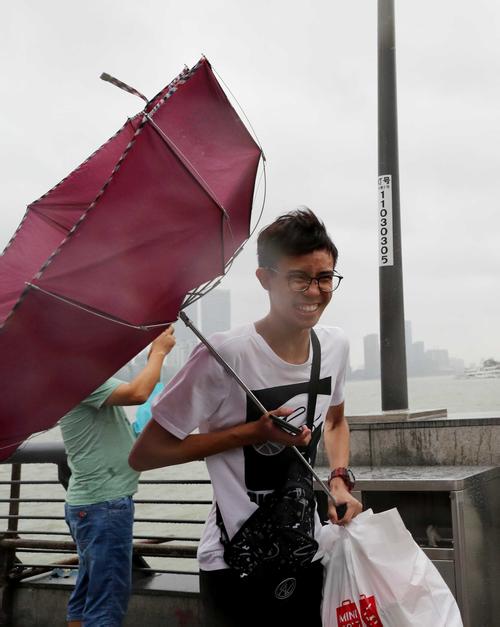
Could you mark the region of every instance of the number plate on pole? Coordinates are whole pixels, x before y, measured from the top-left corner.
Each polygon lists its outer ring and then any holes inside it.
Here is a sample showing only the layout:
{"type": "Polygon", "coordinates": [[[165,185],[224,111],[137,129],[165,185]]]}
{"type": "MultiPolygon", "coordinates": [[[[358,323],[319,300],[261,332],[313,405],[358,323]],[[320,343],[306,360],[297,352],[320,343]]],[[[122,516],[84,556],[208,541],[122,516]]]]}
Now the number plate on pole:
{"type": "Polygon", "coordinates": [[[392,176],[388,174],[378,176],[378,222],[379,244],[379,266],[394,266],[393,243],[392,206],[392,176]]]}

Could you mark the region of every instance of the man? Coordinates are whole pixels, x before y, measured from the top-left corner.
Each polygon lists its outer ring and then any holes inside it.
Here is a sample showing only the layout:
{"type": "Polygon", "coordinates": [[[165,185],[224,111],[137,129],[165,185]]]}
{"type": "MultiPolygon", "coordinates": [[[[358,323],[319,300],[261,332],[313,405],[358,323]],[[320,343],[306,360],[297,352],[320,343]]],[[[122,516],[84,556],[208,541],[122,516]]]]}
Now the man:
{"type": "Polygon", "coordinates": [[[175,344],[172,326],[152,342],[146,366],[129,384],[112,377],[60,420],[60,425],[71,471],[65,506],[66,520],[77,547],[79,562],[78,576],[68,604],[67,619],[69,627],[119,627],[126,611],[131,588],[132,534],[134,511],[132,495],[136,492],[139,474],[130,468],[127,460],[135,438],[132,428],[121,406],[141,404],[146,401],[160,377],[163,361],[175,344]]]}
{"type": "MultiPolygon", "coordinates": [[[[335,271],[338,253],[324,226],[310,210],[304,208],[282,216],[259,233],[257,279],[268,293],[270,305],[268,315],[255,323],[212,336],[211,342],[267,408],[303,429],[295,436],[285,433],[266,415],[260,417],[241,389],[201,344],[195,351],[186,365],[168,386],[153,408],[153,418],[131,451],[130,463],[137,471],[205,458],[212,482],[215,501],[230,539],[255,510],[264,497],[278,487],[276,478],[283,475],[282,461],[291,459],[284,447],[292,445],[302,446],[310,443],[311,431],[304,426],[311,369],[311,330],[318,322],[341,279],[335,271]]],[[[322,593],[323,569],[319,559],[294,574],[294,594],[280,594],[266,588],[266,582],[242,578],[224,562],[221,534],[214,505],[208,518],[199,547],[200,585],[206,625],[239,627],[255,624],[312,627],[321,626],[320,608],[322,593]]],[[[347,470],[349,451],[349,430],[344,415],[343,389],[348,356],[348,344],[342,330],[332,327],[318,327],[316,331],[321,347],[321,365],[312,436],[319,433],[324,423],[324,441],[332,472],[330,488],[338,503],[348,506],[340,522],[335,507],[330,506],[329,515],[333,522],[346,524],[361,510],[361,504],[350,495],[347,470]]],[[[316,513],[316,535],[321,527],[316,513]]]]}

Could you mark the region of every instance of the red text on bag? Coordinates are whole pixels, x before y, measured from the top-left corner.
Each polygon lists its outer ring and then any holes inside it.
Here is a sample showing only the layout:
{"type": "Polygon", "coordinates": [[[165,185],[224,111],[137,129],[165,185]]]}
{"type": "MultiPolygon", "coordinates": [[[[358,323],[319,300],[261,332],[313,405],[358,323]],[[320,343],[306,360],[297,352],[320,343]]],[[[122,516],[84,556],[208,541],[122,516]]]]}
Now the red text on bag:
{"type": "Polygon", "coordinates": [[[366,626],[371,627],[383,627],[383,624],[378,614],[375,597],[374,595],[370,596],[360,595],[360,601],[359,601],[362,619],[366,626]]]}
{"type": "Polygon", "coordinates": [[[350,600],[344,600],[341,605],[336,609],[337,619],[337,623],[338,627],[363,627],[358,609],[355,603],[350,600]]]}

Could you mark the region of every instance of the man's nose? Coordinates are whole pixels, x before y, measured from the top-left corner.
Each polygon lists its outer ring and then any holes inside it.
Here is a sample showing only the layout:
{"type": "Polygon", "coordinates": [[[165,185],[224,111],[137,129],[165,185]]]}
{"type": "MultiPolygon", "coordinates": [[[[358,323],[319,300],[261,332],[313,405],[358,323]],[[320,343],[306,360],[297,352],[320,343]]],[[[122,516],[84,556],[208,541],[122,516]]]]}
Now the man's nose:
{"type": "Polygon", "coordinates": [[[321,293],[321,291],[319,287],[319,279],[315,278],[312,278],[311,282],[307,290],[306,289],[306,293],[311,293],[315,295],[321,293]]]}

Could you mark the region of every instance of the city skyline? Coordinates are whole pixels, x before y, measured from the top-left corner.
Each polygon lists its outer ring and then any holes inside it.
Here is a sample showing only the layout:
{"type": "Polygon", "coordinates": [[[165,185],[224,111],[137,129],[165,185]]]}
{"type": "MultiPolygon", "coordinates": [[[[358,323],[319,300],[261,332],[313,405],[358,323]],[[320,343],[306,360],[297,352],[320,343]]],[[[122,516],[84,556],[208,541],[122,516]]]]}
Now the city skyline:
{"type": "MultiPolygon", "coordinates": [[[[447,348],[426,348],[425,340],[413,340],[412,320],[405,320],[405,336],[408,377],[453,374],[457,375],[463,373],[466,366],[464,359],[451,354],[447,348]]],[[[231,291],[218,287],[185,309],[185,312],[195,326],[207,337],[215,333],[231,329],[231,291]]],[[[180,319],[175,325],[176,345],[163,366],[161,381],[166,383],[184,364],[199,341],[195,335],[180,319]]],[[[363,336],[363,364],[354,365],[351,359],[348,370],[348,379],[380,379],[380,346],[378,333],[371,333],[363,336]]],[[[145,364],[148,349],[144,350],[117,372],[117,376],[130,380],[145,364]]]]}
{"type": "MultiPolygon", "coordinates": [[[[408,377],[437,375],[462,374],[465,369],[465,363],[463,359],[450,355],[449,350],[445,348],[425,348],[425,340],[413,341],[412,322],[405,319],[405,330],[406,364],[408,377]]],[[[363,366],[349,369],[348,378],[357,379],[380,379],[380,339],[378,333],[372,333],[363,337],[364,357],[363,366]]]]}

